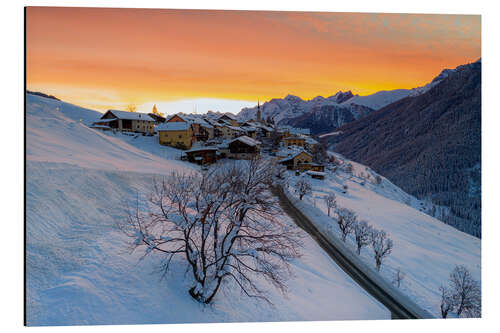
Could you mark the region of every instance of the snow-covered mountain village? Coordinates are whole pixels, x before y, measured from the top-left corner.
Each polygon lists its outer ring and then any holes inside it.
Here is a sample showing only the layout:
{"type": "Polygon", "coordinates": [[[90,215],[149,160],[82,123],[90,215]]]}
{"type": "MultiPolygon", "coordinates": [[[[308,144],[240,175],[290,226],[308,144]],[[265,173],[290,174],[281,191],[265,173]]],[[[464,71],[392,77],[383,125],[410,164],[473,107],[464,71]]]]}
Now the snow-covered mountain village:
{"type": "MultiPolygon", "coordinates": [[[[27,68],[38,70],[28,78],[25,96],[25,191],[26,325],[34,326],[355,320],[481,318],[481,279],[481,59],[475,43],[477,35],[466,39],[472,51],[463,56],[428,57],[419,67],[411,61],[378,63],[339,54],[323,39],[332,35],[329,20],[300,12],[296,18],[274,11],[265,19],[252,12],[250,23],[242,12],[221,12],[145,11],[105,9],[101,18],[119,16],[136,28],[157,22],[153,29],[142,35],[135,31],[128,38],[140,35],[155,41],[138,47],[133,57],[115,48],[122,43],[122,29],[102,44],[103,53],[90,55],[73,68],[92,63],[85,71],[70,76],[71,65],[55,66],[38,59],[39,43],[29,37],[27,44],[36,46],[29,53],[27,68]],[[281,29],[256,30],[242,47],[270,37],[273,57],[247,49],[248,59],[232,44],[227,46],[224,60],[219,58],[224,42],[217,39],[217,51],[212,50],[211,37],[226,34],[228,25],[238,30],[256,20],[276,22],[289,33],[277,36],[281,29]],[[195,95],[222,107],[208,108],[205,104],[193,105],[193,113],[180,109],[176,100],[192,101],[195,95]],[[293,43],[274,45],[292,36],[315,44],[307,50],[284,51],[293,43]],[[189,47],[176,35],[166,47],[155,31],[173,32],[167,21],[189,42],[189,47]],[[61,72],[62,84],[36,80],[61,72]],[[199,27],[195,34],[186,28],[186,20],[199,27]],[[151,46],[151,58],[137,55],[151,46]],[[242,104],[236,112],[223,107],[242,104]],[[103,54],[105,66],[96,65],[103,54]],[[163,71],[162,64],[176,64],[163,71]]],[[[45,31],[50,27],[40,25],[28,34],[56,45],[73,42],[63,29],[45,31]]],[[[70,9],[57,9],[78,22],[89,16],[107,27],[121,20],[100,20],[93,8],[74,14],[70,9]]],[[[82,41],[91,36],[81,54],[93,49],[105,28],[76,34],[82,41]]],[[[30,8],[34,22],[55,21],[50,9],[30,8]]],[[[344,45],[346,54],[360,54],[359,44],[376,52],[391,47],[374,47],[349,36],[357,46],[344,45]]],[[[436,45],[440,45],[445,23],[430,15],[428,27],[436,27],[436,45]]],[[[356,36],[360,29],[335,21],[356,36]]],[[[464,17],[468,27],[477,25],[475,16],[464,17]]],[[[400,35],[412,35],[399,20],[400,35]]],[[[62,20],[69,31],[79,25],[62,20]]],[[[73,53],[63,58],[74,62],[73,53]]],[[[459,25],[450,26],[453,35],[459,25]]]]}
{"type": "MultiPolygon", "coordinates": [[[[297,253],[286,260],[290,273],[283,296],[275,287],[265,276],[256,276],[249,290],[265,292],[266,299],[246,300],[253,293],[246,288],[237,289],[238,282],[225,281],[221,292],[212,299],[210,309],[196,303],[188,293],[190,282],[182,277],[183,259],[169,257],[170,270],[164,272],[164,280],[154,273],[164,265],[167,233],[158,235],[133,223],[132,239],[117,226],[127,219],[127,208],[139,196],[146,200],[161,179],[183,179],[185,173],[214,176],[231,165],[250,165],[261,159],[272,173],[274,187],[282,187],[283,195],[326,239],[338,243],[377,281],[425,318],[442,317],[444,288],[450,275],[457,267],[464,268],[473,281],[480,281],[480,239],[457,230],[432,216],[433,204],[408,194],[369,167],[350,160],[330,150],[310,135],[309,129],[278,125],[269,117],[265,121],[258,104],[254,119],[218,112],[202,114],[174,114],[164,117],[155,107],[150,114],[111,110],[103,114],[66,103],[42,94],[27,93],[27,210],[29,316],[30,324],[78,324],[172,322],[195,322],[312,319],[388,319],[395,314],[369,292],[321,248],[312,236],[294,224],[293,211],[277,204],[278,211],[265,218],[287,226],[299,235],[300,243],[290,245],[297,253]],[[342,295],[350,294],[348,303],[342,295]]],[[[268,188],[270,203],[278,199],[268,188]]],[[[452,309],[448,315],[457,316],[452,309]]],[[[179,181],[178,186],[188,186],[179,181]]]]}

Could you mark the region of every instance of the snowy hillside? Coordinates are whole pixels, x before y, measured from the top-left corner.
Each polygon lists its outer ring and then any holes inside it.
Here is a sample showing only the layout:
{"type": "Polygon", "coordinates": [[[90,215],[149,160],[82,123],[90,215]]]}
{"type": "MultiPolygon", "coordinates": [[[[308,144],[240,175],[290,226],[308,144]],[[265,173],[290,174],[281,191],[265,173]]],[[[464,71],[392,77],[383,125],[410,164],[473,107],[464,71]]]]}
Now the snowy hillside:
{"type": "MultiPolygon", "coordinates": [[[[185,268],[180,262],[174,262],[173,268],[166,279],[161,280],[157,270],[161,258],[152,254],[140,262],[141,252],[129,253],[126,238],[116,227],[116,222],[124,217],[124,204],[132,202],[138,192],[146,196],[150,191],[152,180],[175,170],[197,170],[196,166],[177,160],[180,150],[159,146],[156,137],[129,136],[96,131],[85,126],[88,120],[92,121],[98,115],[93,111],[37,96],[27,96],[26,130],[27,134],[26,206],[27,246],[27,325],[114,324],[256,321],[360,319],[388,319],[390,313],[356,284],[304,233],[303,257],[292,262],[292,276],[288,283],[289,291],[285,297],[263,280],[256,281],[264,289],[274,306],[244,296],[232,285],[227,285],[209,306],[200,305],[188,296],[185,268]]],[[[281,217],[291,223],[287,216],[281,217]]]]}
{"type": "MultiPolygon", "coordinates": [[[[386,179],[381,176],[381,184],[376,183],[377,174],[369,168],[334,154],[345,166],[350,162],[353,167],[353,174],[342,171],[343,167],[339,167],[336,172],[328,171],[325,180],[309,179],[313,187],[313,195],[305,196],[301,204],[311,214],[315,216],[322,229],[339,237],[340,231],[335,220],[328,216],[324,198],[328,193],[335,192],[338,206],[353,210],[357,215],[359,220],[365,220],[375,228],[385,230],[394,243],[394,247],[386,262],[382,266],[381,273],[391,284],[399,267],[406,276],[401,284],[401,290],[423,308],[440,318],[440,301],[439,286],[448,284],[448,276],[456,265],[465,265],[477,281],[481,281],[481,243],[479,239],[459,231],[424,213],[428,208],[425,203],[406,193],[386,179]]],[[[362,250],[362,259],[374,268],[375,266],[371,251],[368,246],[362,250]]],[[[289,191],[295,196],[293,184],[301,177],[291,175],[289,191]]],[[[349,246],[355,251],[355,245],[352,236],[347,241],[349,246]]]]}
{"type": "Polygon", "coordinates": [[[91,124],[102,116],[102,113],[92,110],[84,108],[68,103],[53,99],[41,97],[33,94],[26,94],[27,101],[26,102],[28,107],[27,111],[28,115],[32,115],[42,117],[43,115],[43,119],[56,119],[61,118],[78,122],[82,122],[87,125],[91,124]]]}
{"type": "Polygon", "coordinates": [[[27,155],[29,160],[36,161],[66,163],[87,168],[155,173],[166,173],[172,170],[185,168],[185,164],[175,161],[170,161],[166,164],[165,159],[171,160],[179,156],[180,151],[172,148],[155,145],[153,137],[131,136],[119,134],[105,133],[85,126],[100,117],[98,112],[78,107],[70,104],[32,95],[27,95],[26,125],[27,129],[27,155]],[[153,146],[154,154],[145,147],[153,146]],[[133,141],[136,146],[128,144],[126,140],[133,141]],[[81,123],[80,119],[85,119],[81,123]]]}
{"type": "Polygon", "coordinates": [[[384,91],[380,91],[376,93],[369,95],[364,96],[356,95],[342,103],[344,105],[349,105],[353,104],[362,105],[368,107],[372,109],[377,110],[398,100],[406,97],[410,94],[410,90],[406,89],[395,89],[397,90],[384,91]]]}

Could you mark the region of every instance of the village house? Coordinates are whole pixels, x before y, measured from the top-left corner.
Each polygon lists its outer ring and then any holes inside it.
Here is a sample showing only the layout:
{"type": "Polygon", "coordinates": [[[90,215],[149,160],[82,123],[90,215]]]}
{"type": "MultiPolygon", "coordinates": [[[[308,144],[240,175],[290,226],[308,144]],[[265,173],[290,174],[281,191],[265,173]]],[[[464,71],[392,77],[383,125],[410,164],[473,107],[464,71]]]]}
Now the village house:
{"type": "Polygon", "coordinates": [[[234,139],[228,142],[229,157],[236,159],[250,159],[261,153],[261,142],[244,135],[234,139]]]}
{"type": "Polygon", "coordinates": [[[228,123],[229,125],[234,126],[239,126],[239,124],[236,118],[233,116],[229,114],[223,114],[216,120],[221,121],[223,121],[228,123]]]}
{"type": "Polygon", "coordinates": [[[258,138],[257,137],[257,128],[252,126],[244,125],[245,126],[240,126],[245,132],[246,135],[254,139],[258,138]]]}
{"type": "Polygon", "coordinates": [[[174,114],[167,119],[166,123],[173,123],[184,122],[190,124],[192,128],[193,134],[193,141],[206,141],[214,138],[214,126],[202,118],[201,117],[181,114],[174,114]]]}
{"type": "Polygon", "coordinates": [[[198,119],[194,122],[199,125],[198,126],[198,132],[196,133],[197,141],[205,141],[210,140],[214,138],[214,126],[211,125],[202,119],[198,119]]]}
{"type": "Polygon", "coordinates": [[[212,126],[212,132],[213,130],[212,138],[219,138],[223,137],[223,133],[222,129],[223,125],[221,124],[216,120],[207,116],[205,116],[203,120],[209,125],[212,126]]]}
{"type": "Polygon", "coordinates": [[[312,161],[312,155],[304,150],[293,150],[292,152],[285,156],[282,154],[278,155],[279,163],[287,167],[288,170],[292,170],[305,171],[311,169],[312,161]]]}
{"type": "Polygon", "coordinates": [[[225,125],[226,126],[222,126],[222,130],[223,136],[225,139],[231,139],[245,134],[245,131],[241,128],[237,126],[225,125]]]}
{"type": "Polygon", "coordinates": [[[193,143],[194,139],[194,134],[191,123],[186,122],[182,121],[172,121],[157,126],[157,130],[159,134],[159,143],[163,145],[170,146],[182,149],[190,149],[193,143]]]}
{"type": "Polygon", "coordinates": [[[295,128],[291,126],[288,126],[284,125],[286,126],[281,126],[278,128],[278,132],[282,135],[283,139],[291,136],[310,136],[310,129],[306,128],[295,128]]]}
{"type": "Polygon", "coordinates": [[[299,136],[289,136],[282,139],[286,147],[294,146],[301,147],[305,147],[306,143],[306,141],[305,137],[299,136]]]}
{"type": "Polygon", "coordinates": [[[217,160],[217,154],[218,150],[216,147],[206,146],[199,146],[197,147],[193,147],[185,152],[189,162],[195,163],[200,165],[211,164],[215,163],[217,160]]]}
{"type": "Polygon", "coordinates": [[[167,118],[166,122],[189,122],[188,118],[185,116],[181,114],[174,114],[167,118]]]}
{"type": "Polygon", "coordinates": [[[148,115],[143,113],[114,110],[108,110],[98,121],[94,122],[92,127],[102,129],[115,130],[127,132],[133,132],[146,134],[153,134],[155,129],[155,120],[148,115]]]}
{"type": "Polygon", "coordinates": [[[259,123],[255,125],[257,128],[260,136],[267,138],[270,138],[272,133],[274,130],[272,127],[265,125],[261,123],[259,123]]]}

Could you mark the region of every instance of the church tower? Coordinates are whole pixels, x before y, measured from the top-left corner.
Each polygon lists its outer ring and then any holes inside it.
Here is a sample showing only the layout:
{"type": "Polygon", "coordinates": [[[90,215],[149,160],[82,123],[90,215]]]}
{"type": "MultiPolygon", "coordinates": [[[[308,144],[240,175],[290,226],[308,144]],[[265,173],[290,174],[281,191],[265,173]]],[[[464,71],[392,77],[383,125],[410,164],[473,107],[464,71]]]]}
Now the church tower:
{"type": "Polygon", "coordinates": [[[257,122],[262,122],[261,116],[260,105],[260,101],[258,101],[258,105],[257,116],[257,122]]]}

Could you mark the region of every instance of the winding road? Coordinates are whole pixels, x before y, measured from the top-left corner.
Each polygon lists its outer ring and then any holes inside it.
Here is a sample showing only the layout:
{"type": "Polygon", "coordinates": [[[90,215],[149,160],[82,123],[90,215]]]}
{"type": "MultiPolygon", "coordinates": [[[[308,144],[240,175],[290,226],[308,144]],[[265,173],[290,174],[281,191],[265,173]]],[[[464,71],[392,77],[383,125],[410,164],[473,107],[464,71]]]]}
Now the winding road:
{"type": "Polygon", "coordinates": [[[391,319],[425,319],[434,318],[426,311],[413,304],[407,304],[410,302],[399,300],[395,297],[387,290],[387,286],[382,286],[362,270],[362,268],[351,260],[340,250],[331,243],[299,209],[296,208],[280,189],[274,187],[273,192],[279,199],[280,205],[286,214],[290,216],[296,224],[310,235],[321,247],[338,265],[343,270],[357,283],[373,297],[385,306],[391,313],[391,319]]]}

